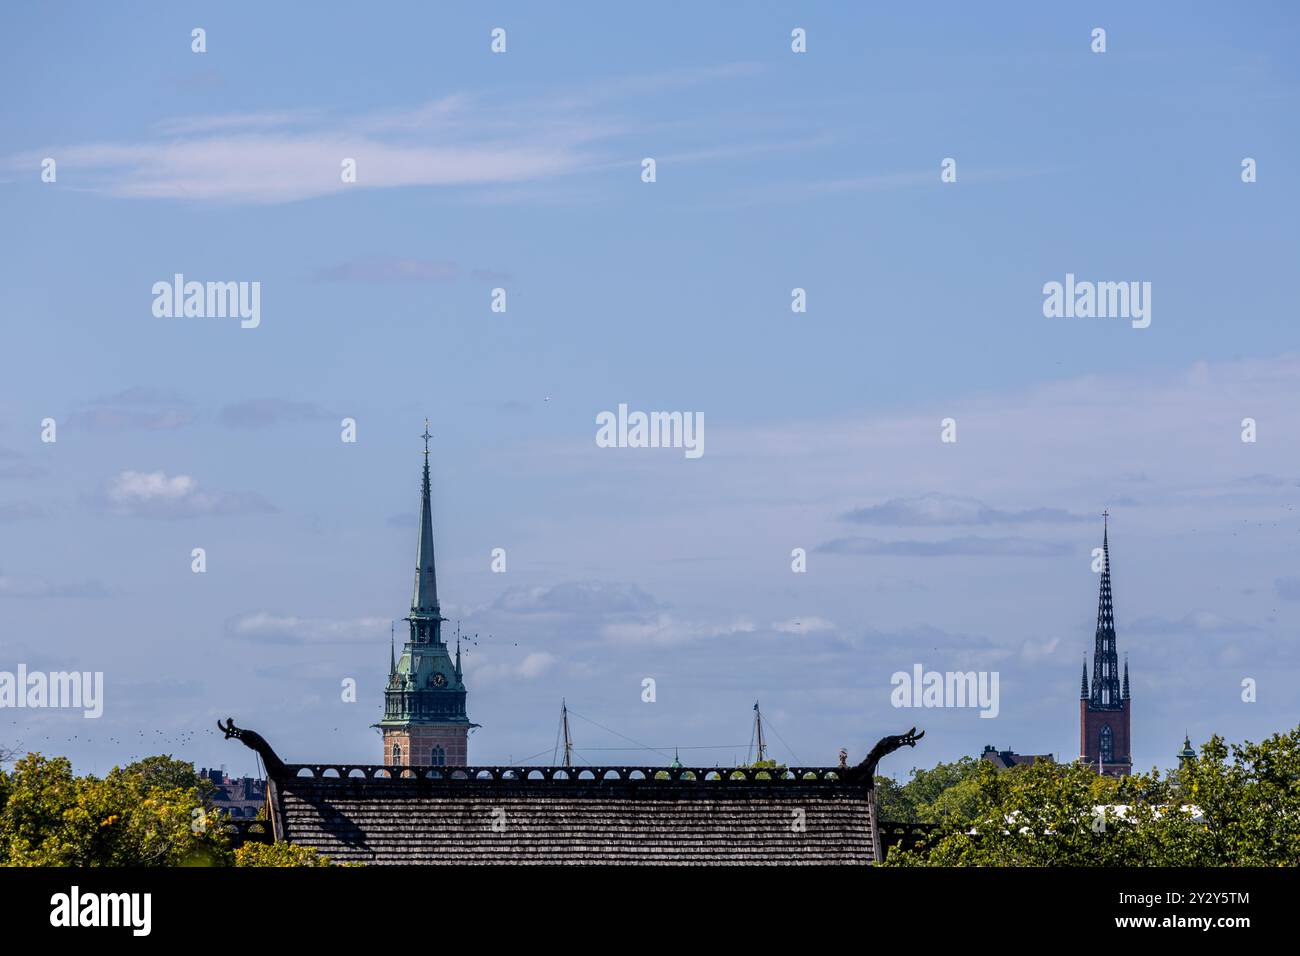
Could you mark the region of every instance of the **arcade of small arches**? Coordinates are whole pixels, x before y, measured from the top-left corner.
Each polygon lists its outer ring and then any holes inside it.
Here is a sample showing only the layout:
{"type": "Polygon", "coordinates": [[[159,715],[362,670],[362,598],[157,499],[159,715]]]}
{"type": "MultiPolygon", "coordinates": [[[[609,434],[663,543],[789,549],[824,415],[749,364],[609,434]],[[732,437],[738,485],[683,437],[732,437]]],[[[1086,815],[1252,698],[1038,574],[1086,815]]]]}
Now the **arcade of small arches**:
{"type": "MultiPolygon", "coordinates": [[[[844,781],[851,775],[838,768],[767,768],[745,767],[728,768],[642,767],[635,766],[591,767],[518,766],[452,767],[441,766],[407,767],[384,765],[297,764],[285,766],[285,776],[319,779],[415,779],[476,782],[516,782],[534,780],[600,781],[604,780],[660,782],[689,781],[723,781],[788,783],[844,781]]],[[[400,745],[395,745],[395,751],[400,751],[400,745]]]]}

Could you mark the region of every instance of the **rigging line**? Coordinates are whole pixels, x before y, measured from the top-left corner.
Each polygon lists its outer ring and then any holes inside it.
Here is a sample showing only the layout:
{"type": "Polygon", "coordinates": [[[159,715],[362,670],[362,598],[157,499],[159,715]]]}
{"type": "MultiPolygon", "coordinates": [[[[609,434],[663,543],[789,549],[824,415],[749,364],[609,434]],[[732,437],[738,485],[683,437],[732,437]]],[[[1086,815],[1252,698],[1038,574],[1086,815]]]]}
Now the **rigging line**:
{"type": "Polygon", "coordinates": [[[769,717],[767,722],[768,726],[776,735],[794,759],[794,765],[799,767],[802,763],[791,747],[784,740],[774,725],[769,717]]]}
{"type": "Polygon", "coordinates": [[[625,735],[604,726],[570,709],[569,713],[589,722],[607,732],[636,744],[639,748],[653,751],[659,753],[666,758],[668,755],[664,751],[642,744],[625,735]]]}
{"type": "Polygon", "coordinates": [[[529,760],[546,755],[544,750],[528,757],[522,758],[514,764],[509,765],[520,765],[524,763],[529,760]]]}
{"type": "Polygon", "coordinates": [[[754,741],[757,731],[757,719],[751,725],[751,738],[747,752],[746,764],[749,764],[753,762],[751,759],[753,753],[754,741]]]}
{"type": "Polygon", "coordinates": [[[553,749],[552,756],[551,765],[554,766],[558,752],[561,731],[563,719],[561,716],[561,720],[557,724],[557,729],[555,745],[553,749]]]}

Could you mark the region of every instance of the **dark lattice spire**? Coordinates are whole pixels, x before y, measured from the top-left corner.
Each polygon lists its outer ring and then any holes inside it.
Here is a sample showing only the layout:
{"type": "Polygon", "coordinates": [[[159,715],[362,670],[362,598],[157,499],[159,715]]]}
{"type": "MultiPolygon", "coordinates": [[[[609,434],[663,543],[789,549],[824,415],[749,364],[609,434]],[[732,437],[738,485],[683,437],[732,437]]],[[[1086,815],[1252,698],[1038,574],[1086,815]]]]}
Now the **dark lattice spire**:
{"type": "Polygon", "coordinates": [[[1108,512],[1103,512],[1104,524],[1102,562],[1091,693],[1091,707],[1103,709],[1118,709],[1121,705],[1121,691],[1114,619],[1111,574],[1108,543],[1108,512]]]}
{"type": "Polygon", "coordinates": [[[1130,689],[1128,663],[1127,655],[1126,653],[1124,665],[1123,683],[1122,696],[1124,700],[1130,699],[1130,689]]]}
{"type": "Polygon", "coordinates": [[[413,598],[411,610],[413,615],[438,615],[439,611],[437,592],[431,508],[431,497],[428,442],[431,437],[426,418],[423,436],[425,441],[420,522],[420,532],[417,555],[417,565],[413,598]]]}
{"type": "Polygon", "coordinates": [[[1081,685],[1081,699],[1085,700],[1089,698],[1088,678],[1086,652],[1083,659],[1081,685]]]}

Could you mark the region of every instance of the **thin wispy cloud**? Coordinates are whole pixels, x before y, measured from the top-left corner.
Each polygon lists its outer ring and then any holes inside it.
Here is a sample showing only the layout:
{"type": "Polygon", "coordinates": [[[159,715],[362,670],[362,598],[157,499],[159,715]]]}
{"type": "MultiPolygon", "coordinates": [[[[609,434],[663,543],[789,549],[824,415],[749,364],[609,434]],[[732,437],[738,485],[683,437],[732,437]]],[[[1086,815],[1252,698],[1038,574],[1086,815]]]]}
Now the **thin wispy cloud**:
{"type": "Polygon", "coordinates": [[[842,519],[857,524],[892,526],[931,526],[1068,523],[1096,520],[1091,516],[1074,513],[1058,508],[1040,508],[1012,510],[993,508],[977,499],[934,493],[912,498],[895,498],[877,505],[855,509],[844,514],[842,519]]]}
{"type": "Polygon", "coordinates": [[[38,519],[47,517],[49,513],[47,508],[35,502],[23,501],[0,502],[0,523],[38,519]]]}
{"type": "Polygon", "coordinates": [[[7,479],[20,480],[41,477],[47,473],[46,468],[29,460],[27,454],[0,446],[0,480],[7,479]]]}
{"type": "MultiPolygon", "coordinates": [[[[380,109],[356,115],[338,115],[312,108],[173,117],[155,122],[147,139],[50,145],[9,156],[2,165],[15,170],[38,166],[43,156],[56,155],[62,168],[75,171],[83,188],[117,197],[262,204],[292,202],[354,190],[412,187],[501,187],[549,180],[632,161],[635,150],[617,143],[638,128],[607,114],[618,99],[652,95],[756,72],[751,63],[625,78],[604,84],[601,90],[560,90],[548,96],[527,93],[509,101],[457,92],[413,107],[380,109]],[[355,161],[355,180],[344,181],[343,161],[355,161]]],[[[701,143],[691,146],[701,159],[711,158],[701,143]]]]}
{"type": "Polygon", "coordinates": [[[237,428],[258,428],[287,423],[314,422],[330,420],[336,417],[318,404],[271,397],[265,397],[228,404],[219,410],[218,419],[222,424],[237,428]]]}
{"type": "MultiPolygon", "coordinates": [[[[95,143],[56,149],[65,168],[78,171],[91,188],[120,198],[272,203],[289,202],[338,193],[348,189],[390,188],[414,186],[471,186],[522,182],[569,174],[591,161],[580,148],[596,134],[510,139],[454,145],[409,145],[333,130],[309,132],[282,130],[273,132],[236,132],[171,137],[146,144],[95,143]],[[341,173],[344,159],[356,160],[357,182],[344,183],[341,173]]],[[[33,154],[19,158],[13,165],[40,161],[33,154]]]]}
{"type": "Polygon", "coordinates": [[[268,612],[258,612],[242,616],[228,623],[228,631],[236,637],[263,642],[294,645],[311,644],[372,644],[378,648],[389,633],[392,622],[389,618],[370,617],[339,619],[276,614],[268,612]]]}
{"type": "Polygon", "coordinates": [[[663,607],[662,603],[633,584],[592,581],[575,581],[540,587],[510,589],[500,596],[493,607],[497,610],[519,615],[540,614],[605,615],[637,614],[657,611],[663,607]]]}
{"type": "Polygon", "coordinates": [[[751,634],[757,630],[752,621],[742,617],[722,622],[712,622],[687,619],[671,613],[663,613],[646,620],[632,620],[607,623],[602,630],[603,637],[613,644],[637,644],[666,645],[679,644],[751,634]]]}
{"type": "Polygon", "coordinates": [[[1300,601],[1300,577],[1277,578],[1274,583],[1275,594],[1285,600],[1294,601],[1300,601]]]}
{"type": "Polygon", "coordinates": [[[981,556],[1050,557],[1068,554],[1072,550],[1069,545],[1057,542],[1040,541],[1021,537],[988,538],[975,536],[965,536],[939,541],[900,540],[888,541],[865,537],[846,537],[834,539],[818,546],[815,551],[826,554],[872,556],[917,557],[958,557],[981,556]]]}
{"type": "Polygon", "coordinates": [[[143,386],[134,386],[114,394],[91,401],[76,409],[68,417],[68,425],[89,430],[114,431],[130,429],[163,430],[178,428],[192,424],[197,419],[189,400],[174,391],[143,386]]]}
{"type": "Polygon", "coordinates": [[[35,576],[12,576],[0,572],[0,598],[47,599],[98,598],[107,596],[108,590],[96,580],[76,580],[72,581],[56,580],[35,576]]]}
{"type": "Polygon", "coordinates": [[[1260,629],[1254,624],[1230,618],[1209,610],[1199,609],[1188,612],[1180,618],[1144,617],[1132,621],[1127,627],[1136,634],[1238,633],[1254,632],[1260,629]]]}
{"type": "Polygon", "coordinates": [[[481,281],[504,281],[510,278],[509,274],[488,269],[466,268],[453,261],[420,259],[389,256],[378,256],[357,259],[321,270],[314,277],[319,281],[342,281],[383,283],[394,282],[451,282],[466,278],[481,281]]]}

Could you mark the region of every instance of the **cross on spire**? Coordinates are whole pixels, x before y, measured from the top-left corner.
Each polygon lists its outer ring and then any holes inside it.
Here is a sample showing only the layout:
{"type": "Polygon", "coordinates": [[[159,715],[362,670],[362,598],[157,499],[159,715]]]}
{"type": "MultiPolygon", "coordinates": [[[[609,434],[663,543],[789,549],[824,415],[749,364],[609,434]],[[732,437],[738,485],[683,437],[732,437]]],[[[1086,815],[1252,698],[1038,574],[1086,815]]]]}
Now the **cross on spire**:
{"type": "Polygon", "coordinates": [[[426,461],[427,462],[429,453],[429,449],[428,445],[429,441],[433,436],[429,433],[429,421],[426,417],[425,422],[425,428],[421,437],[424,439],[425,446],[424,453],[426,461]]]}

